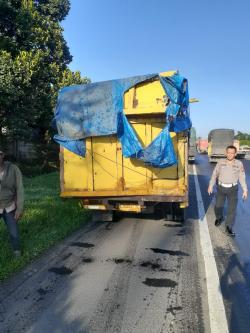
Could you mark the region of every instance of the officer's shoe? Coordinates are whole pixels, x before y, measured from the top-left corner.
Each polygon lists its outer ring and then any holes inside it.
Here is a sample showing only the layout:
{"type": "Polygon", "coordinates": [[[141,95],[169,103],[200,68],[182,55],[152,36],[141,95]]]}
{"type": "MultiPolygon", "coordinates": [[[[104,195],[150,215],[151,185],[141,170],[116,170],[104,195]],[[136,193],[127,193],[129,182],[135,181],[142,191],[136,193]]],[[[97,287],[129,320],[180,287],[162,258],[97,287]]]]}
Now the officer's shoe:
{"type": "Polygon", "coordinates": [[[235,237],[235,233],[232,229],[232,227],[231,229],[228,225],[226,228],[226,230],[227,234],[231,236],[231,237],[235,237]]]}
{"type": "Polygon", "coordinates": [[[215,226],[217,226],[217,227],[221,225],[224,220],[224,218],[222,217],[220,218],[215,220],[215,226]]]}

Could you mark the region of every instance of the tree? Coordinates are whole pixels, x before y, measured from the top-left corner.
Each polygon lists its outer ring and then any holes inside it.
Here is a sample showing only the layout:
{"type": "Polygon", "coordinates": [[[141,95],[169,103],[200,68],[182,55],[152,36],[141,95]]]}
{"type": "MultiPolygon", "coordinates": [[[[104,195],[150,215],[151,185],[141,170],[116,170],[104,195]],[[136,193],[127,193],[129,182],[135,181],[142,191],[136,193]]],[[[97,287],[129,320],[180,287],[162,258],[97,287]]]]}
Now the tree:
{"type": "Polygon", "coordinates": [[[80,72],[71,72],[68,66],[72,59],[63,34],[63,30],[59,23],[68,15],[70,7],[69,0],[0,0],[0,122],[0,129],[4,128],[9,138],[29,140],[34,133],[34,128],[43,137],[50,126],[58,91],[64,85],[87,83],[89,79],[81,77],[80,72]]]}
{"type": "Polygon", "coordinates": [[[246,133],[243,133],[239,131],[238,131],[236,136],[235,134],[235,137],[236,139],[241,141],[242,140],[250,140],[250,134],[246,133]]]}
{"type": "Polygon", "coordinates": [[[250,134],[246,133],[243,133],[239,131],[238,131],[236,136],[235,134],[235,139],[239,140],[240,141],[240,145],[250,145],[250,134]]]}

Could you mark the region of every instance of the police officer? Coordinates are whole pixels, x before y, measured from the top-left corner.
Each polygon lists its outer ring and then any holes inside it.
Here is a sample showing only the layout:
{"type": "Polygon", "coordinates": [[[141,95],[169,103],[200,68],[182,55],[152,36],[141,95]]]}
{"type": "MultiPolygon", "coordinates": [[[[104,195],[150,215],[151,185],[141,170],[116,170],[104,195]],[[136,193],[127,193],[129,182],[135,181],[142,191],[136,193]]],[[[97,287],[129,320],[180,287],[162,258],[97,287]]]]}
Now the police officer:
{"type": "Polygon", "coordinates": [[[241,161],[235,159],[237,154],[236,146],[229,145],[226,149],[226,159],[221,159],[217,164],[214,170],[209,184],[208,191],[209,196],[213,191],[213,187],[217,179],[217,191],[215,207],[215,214],[216,216],[215,225],[218,226],[224,221],[223,212],[225,201],[227,198],[228,206],[228,211],[225,224],[226,224],[226,230],[227,234],[233,237],[235,236],[235,232],[232,229],[234,222],[235,217],[238,198],[238,180],[243,190],[242,199],[247,200],[248,192],[245,177],[245,173],[243,165],[241,161]]]}

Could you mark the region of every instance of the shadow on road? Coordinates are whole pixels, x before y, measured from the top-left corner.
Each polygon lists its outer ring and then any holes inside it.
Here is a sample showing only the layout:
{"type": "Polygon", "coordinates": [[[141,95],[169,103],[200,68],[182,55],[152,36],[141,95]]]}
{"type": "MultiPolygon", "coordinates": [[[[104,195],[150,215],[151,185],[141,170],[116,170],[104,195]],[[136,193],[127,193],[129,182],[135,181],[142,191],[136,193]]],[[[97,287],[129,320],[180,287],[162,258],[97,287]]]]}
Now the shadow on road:
{"type": "Polygon", "coordinates": [[[228,315],[228,320],[229,332],[234,333],[249,332],[250,322],[249,314],[250,312],[250,281],[248,276],[249,264],[241,264],[238,257],[235,253],[229,256],[224,249],[220,248],[215,251],[224,257],[228,257],[228,262],[225,270],[223,274],[220,279],[221,289],[225,304],[227,309],[231,309],[228,315]]]}

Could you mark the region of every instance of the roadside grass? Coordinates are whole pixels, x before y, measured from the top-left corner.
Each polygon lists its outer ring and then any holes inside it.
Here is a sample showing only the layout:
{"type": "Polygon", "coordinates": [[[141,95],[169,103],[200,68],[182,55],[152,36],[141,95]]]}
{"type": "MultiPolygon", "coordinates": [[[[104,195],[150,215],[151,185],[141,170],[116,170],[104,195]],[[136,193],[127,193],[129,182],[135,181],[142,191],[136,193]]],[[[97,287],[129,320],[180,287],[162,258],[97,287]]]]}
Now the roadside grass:
{"type": "Polygon", "coordinates": [[[79,205],[77,200],[71,199],[61,199],[59,196],[59,172],[55,172],[30,178],[24,178],[25,198],[25,208],[23,217],[19,222],[19,231],[20,235],[22,256],[19,258],[14,258],[10,244],[7,230],[2,219],[0,221],[0,238],[1,242],[0,257],[0,281],[2,281],[10,276],[32,261],[50,247],[71,233],[79,228],[88,220],[90,216],[89,212],[83,210],[79,205]]]}

